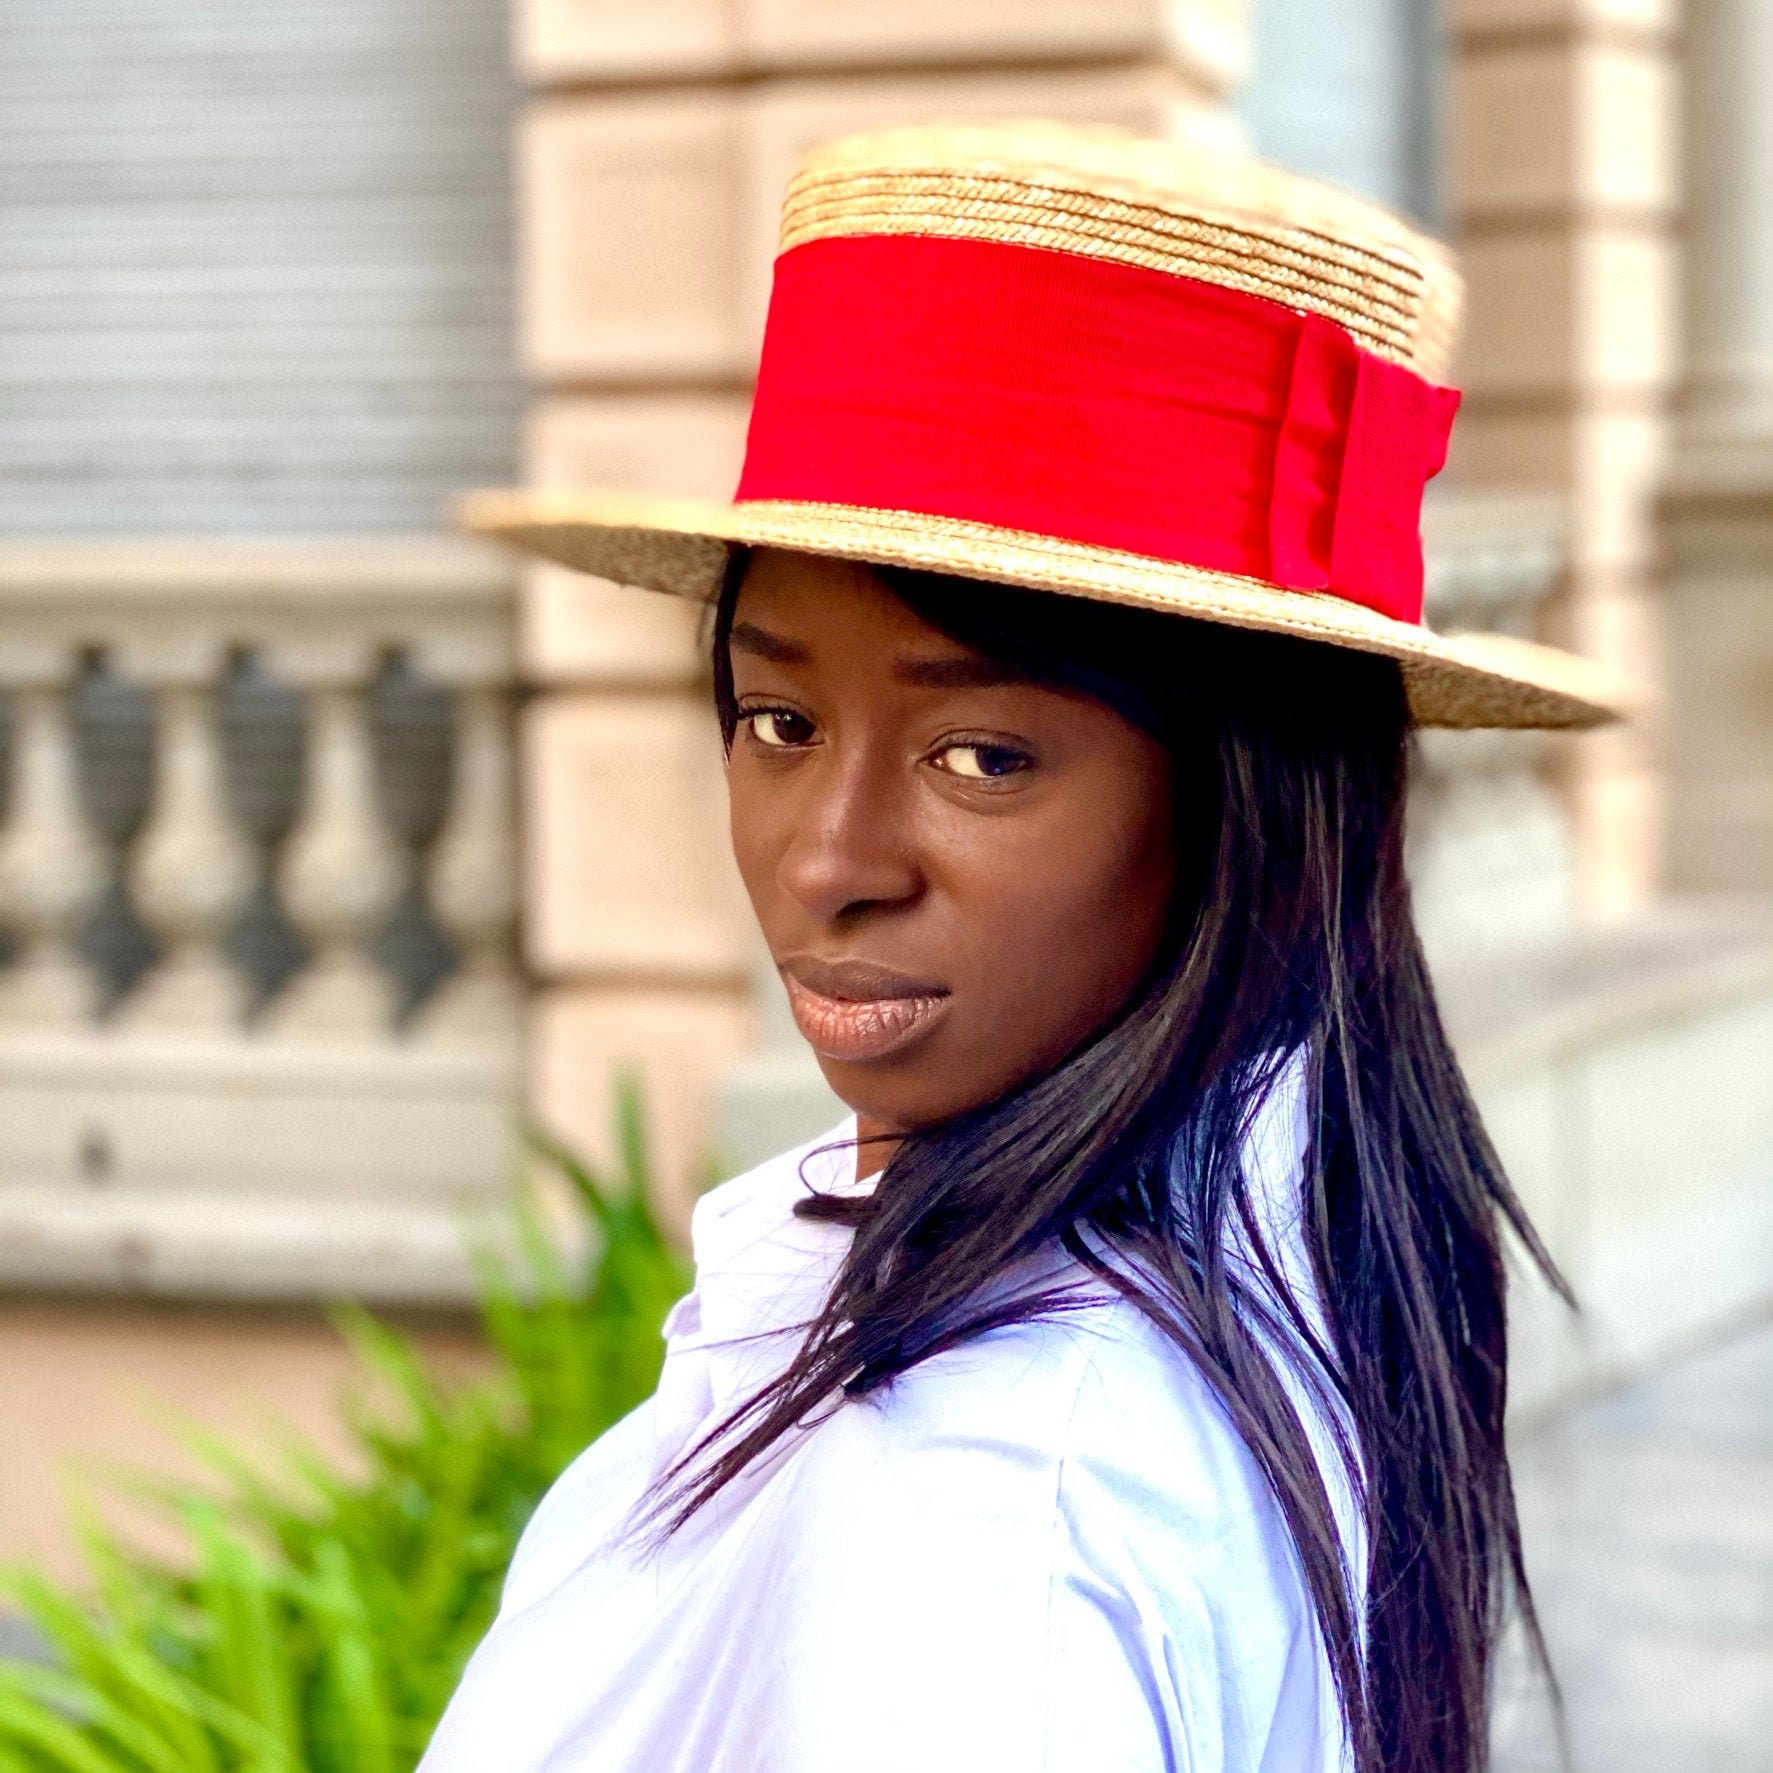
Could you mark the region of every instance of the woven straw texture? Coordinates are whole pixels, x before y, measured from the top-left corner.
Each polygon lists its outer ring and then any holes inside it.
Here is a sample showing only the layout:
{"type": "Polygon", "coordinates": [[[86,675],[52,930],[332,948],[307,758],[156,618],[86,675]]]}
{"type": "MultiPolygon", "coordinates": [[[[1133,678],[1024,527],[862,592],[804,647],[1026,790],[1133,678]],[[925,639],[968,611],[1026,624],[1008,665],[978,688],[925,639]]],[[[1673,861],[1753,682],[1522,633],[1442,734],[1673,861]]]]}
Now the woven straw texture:
{"type": "Polygon", "coordinates": [[[1503,635],[1439,635],[1324,594],[1276,589],[1259,581],[1016,531],[911,513],[793,502],[748,502],[740,506],[651,497],[519,491],[471,494],[459,508],[462,526],[532,554],[615,582],[705,600],[717,594],[733,546],[770,546],[879,564],[900,565],[1129,604],[1391,656],[1401,662],[1414,716],[1422,726],[1585,729],[1634,711],[1634,691],[1613,673],[1585,658],[1503,635]]]}
{"type": "Polygon", "coordinates": [[[987,240],[1066,251],[1216,283],[1318,314],[1345,327],[1366,348],[1435,381],[1445,375],[1463,289],[1446,249],[1379,206],[1251,159],[1137,137],[1120,130],[1026,125],[921,127],[851,138],[814,153],[789,184],[782,220],[781,249],[836,236],[898,234],[987,240]]]}

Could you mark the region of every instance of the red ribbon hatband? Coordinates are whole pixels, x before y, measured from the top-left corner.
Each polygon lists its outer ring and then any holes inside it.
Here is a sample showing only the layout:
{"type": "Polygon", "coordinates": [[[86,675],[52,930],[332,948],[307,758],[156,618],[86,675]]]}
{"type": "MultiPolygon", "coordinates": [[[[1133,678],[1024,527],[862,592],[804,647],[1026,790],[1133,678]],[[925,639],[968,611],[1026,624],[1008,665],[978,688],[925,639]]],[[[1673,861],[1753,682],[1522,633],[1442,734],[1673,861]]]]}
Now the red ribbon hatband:
{"type": "Polygon", "coordinates": [[[1421,498],[1425,483],[1442,465],[1459,396],[1361,348],[1343,327],[1257,296],[1177,275],[1057,251],[941,237],[874,236],[816,239],[778,259],[739,501],[790,500],[928,513],[1238,574],[1290,589],[1325,591],[1405,622],[1422,616],[1421,498]]]}

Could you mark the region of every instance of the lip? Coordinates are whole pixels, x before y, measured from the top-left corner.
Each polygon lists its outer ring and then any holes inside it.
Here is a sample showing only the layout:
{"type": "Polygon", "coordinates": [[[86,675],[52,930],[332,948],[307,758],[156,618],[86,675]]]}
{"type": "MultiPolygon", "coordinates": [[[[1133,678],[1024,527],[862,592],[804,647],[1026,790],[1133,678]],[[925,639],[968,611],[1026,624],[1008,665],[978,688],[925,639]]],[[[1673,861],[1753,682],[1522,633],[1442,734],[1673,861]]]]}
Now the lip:
{"type": "Polygon", "coordinates": [[[950,995],[947,987],[917,979],[891,967],[859,960],[828,960],[805,955],[790,957],[779,964],[799,1032],[820,1057],[839,1062],[876,1061],[897,1053],[928,1032],[946,1012],[950,995]]]}

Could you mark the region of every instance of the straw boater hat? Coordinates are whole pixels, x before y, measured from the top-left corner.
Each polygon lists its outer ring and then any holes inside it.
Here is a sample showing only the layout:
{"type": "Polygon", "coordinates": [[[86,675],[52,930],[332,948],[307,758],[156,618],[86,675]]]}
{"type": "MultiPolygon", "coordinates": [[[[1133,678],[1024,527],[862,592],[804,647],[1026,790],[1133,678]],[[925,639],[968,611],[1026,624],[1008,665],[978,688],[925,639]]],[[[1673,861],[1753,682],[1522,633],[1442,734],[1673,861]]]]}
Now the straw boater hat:
{"type": "Polygon", "coordinates": [[[624,583],[706,600],[717,592],[734,546],[765,546],[922,569],[1146,607],[1397,658],[1419,722],[1441,726],[1584,727],[1613,718],[1627,699],[1621,683],[1593,662],[1501,634],[1438,635],[1424,626],[1420,509],[1424,483],[1441,467],[1458,394],[1442,386],[1461,289],[1448,253],[1383,209],[1257,162],[1105,130],[1026,124],[905,129],[852,138],[815,152],[790,184],[742,480],[731,504],[545,489],[470,495],[465,524],[561,564],[624,583]]]}

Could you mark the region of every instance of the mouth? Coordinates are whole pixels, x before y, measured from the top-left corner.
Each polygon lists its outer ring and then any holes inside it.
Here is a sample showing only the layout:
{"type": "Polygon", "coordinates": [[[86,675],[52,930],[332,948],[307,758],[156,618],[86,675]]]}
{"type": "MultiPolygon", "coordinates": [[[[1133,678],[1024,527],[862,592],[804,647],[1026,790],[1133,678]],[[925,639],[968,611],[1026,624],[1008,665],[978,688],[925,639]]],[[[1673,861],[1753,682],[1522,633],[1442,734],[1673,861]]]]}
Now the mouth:
{"type": "Polygon", "coordinates": [[[839,1062],[873,1061],[892,1056],[923,1036],[946,1012],[951,993],[946,987],[918,980],[891,968],[856,960],[824,961],[811,956],[792,956],[780,964],[794,1018],[803,1037],[820,1057],[839,1062]]]}

